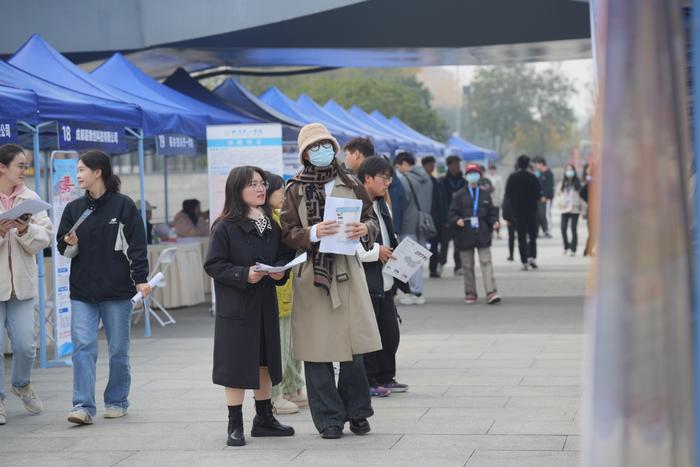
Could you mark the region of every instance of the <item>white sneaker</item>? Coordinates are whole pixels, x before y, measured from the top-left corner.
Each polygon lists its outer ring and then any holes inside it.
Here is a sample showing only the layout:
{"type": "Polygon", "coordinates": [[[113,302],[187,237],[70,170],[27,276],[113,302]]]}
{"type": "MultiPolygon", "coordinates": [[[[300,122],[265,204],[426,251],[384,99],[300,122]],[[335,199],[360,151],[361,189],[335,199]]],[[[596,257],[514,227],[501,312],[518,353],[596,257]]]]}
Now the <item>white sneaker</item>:
{"type": "Polygon", "coordinates": [[[407,294],[399,300],[400,304],[403,305],[412,305],[416,304],[416,299],[419,297],[417,297],[413,294],[407,294]]]}
{"type": "Polygon", "coordinates": [[[6,416],[7,416],[5,407],[4,402],[4,400],[0,400],[0,425],[2,425],[6,424],[6,416]]]}
{"type": "Polygon", "coordinates": [[[426,301],[425,297],[421,295],[422,296],[416,296],[414,303],[414,304],[419,305],[423,305],[427,302],[426,301]]]}
{"type": "Polygon", "coordinates": [[[300,410],[298,406],[295,403],[288,400],[283,397],[279,397],[279,398],[272,401],[273,409],[276,414],[291,414],[298,413],[300,410]]]}
{"type": "Polygon", "coordinates": [[[285,394],[283,397],[287,400],[296,404],[299,408],[308,407],[308,400],[306,394],[302,390],[298,390],[296,394],[285,394]]]}
{"type": "Polygon", "coordinates": [[[92,416],[84,409],[80,407],[75,407],[70,413],[67,419],[70,423],[73,423],[79,425],[88,425],[93,423],[92,416]]]}
{"type": "Polygon", "coordinates": [[[11,390],[13,394],[17,395],[21,400],[26,410],[30,413],[35,415],[41,413],[43,410],[43,406],[42,402],[38,397],[30,384],[28,384],[21,388],[16,388],[13,386],[11,390]]]}
{"type": "Polygon", "coordinates": [[[104,418],[109,419],[114,419],[123,417],[127,415],[127,410],[121,407],[115,406],[107,406],[105,409],[104,418]]]}

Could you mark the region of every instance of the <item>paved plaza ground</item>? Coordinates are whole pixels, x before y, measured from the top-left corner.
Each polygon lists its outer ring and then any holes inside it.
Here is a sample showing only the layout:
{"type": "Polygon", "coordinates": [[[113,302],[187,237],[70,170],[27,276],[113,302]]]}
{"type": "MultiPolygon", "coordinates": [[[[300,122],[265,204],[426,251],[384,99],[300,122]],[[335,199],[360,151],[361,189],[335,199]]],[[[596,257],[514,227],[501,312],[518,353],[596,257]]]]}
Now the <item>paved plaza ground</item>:
{"type": "MultiPolygon", "coordinates": [[[[178,325],[155,329],[153,338],[144,339],[142,325],[135,327],[132,349],[133,375],[130,412],[124,419],[104,420],[99,409],[94,426],[76,427],[65,422],[71,399],[72,374],[70,369],[35,370],[32,380],[47,409],[41,416],[28,416],[15,396],[7,395],[8,424],[0,427],[0,466],[107,466],[161,465],[165,466],[260,465],[366,466],[571,467],[579,465],[583,353],[583,305],[588,259],[563,257],[559,239],[541,241],[539,271],[522,273],[518,264],[507,262],[505,240],[497,241],[494,247],[497,283],[505,301],[496,306],[464,305],[461,277],[453,277],[449,264],[444,279],[426,279],[427,306],[400,308],[402,336],[398,357],[398,380],[410,385],[410,392],[374,400],[375,416],[371,418],[372,434],[360,438],[347,432],[340,441],[322,440],[312,425],[308,409],[294,415],[280,416],[281,422],[293,425],[298,435],[285,439],[249,438],[245,448],[226,448],[227,413],[222,388],[211,384],[211,362],[214,322],[205,306],[173,311],[178,325]]],[[[98,368],[98,402],[106,383],[107,371],[106,348],[102,340],[98,368]]],[[[245,427],[250,430],[254,409],[250,393],[244,408],[245,427]]],[[[5,363],[9,385],[9,358],[5,363]]]]}

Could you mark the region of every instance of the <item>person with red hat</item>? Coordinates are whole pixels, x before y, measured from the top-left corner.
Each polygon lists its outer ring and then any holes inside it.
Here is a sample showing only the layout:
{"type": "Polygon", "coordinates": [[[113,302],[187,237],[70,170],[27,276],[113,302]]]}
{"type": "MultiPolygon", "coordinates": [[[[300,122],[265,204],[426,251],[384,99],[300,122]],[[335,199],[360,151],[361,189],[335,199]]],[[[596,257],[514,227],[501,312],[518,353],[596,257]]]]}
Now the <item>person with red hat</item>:
{"type": "Polygon", "coordinates": [[[490,249],[493,229],[499,229],[498,214],[489,192],[480,187],[479,182],[483,175],[481,167],[476,164],[470,164],[465,168],[467,185],[454,194],[448,214],[449,223],[455,228],[455,248],[459,249],[464,273],[465,301],[468,304],[474,304],[478,299],[475,274],[475,249],[478,253],[487,303],[492,304],[499,303],[501,299],[497,292],[490,249]]]}

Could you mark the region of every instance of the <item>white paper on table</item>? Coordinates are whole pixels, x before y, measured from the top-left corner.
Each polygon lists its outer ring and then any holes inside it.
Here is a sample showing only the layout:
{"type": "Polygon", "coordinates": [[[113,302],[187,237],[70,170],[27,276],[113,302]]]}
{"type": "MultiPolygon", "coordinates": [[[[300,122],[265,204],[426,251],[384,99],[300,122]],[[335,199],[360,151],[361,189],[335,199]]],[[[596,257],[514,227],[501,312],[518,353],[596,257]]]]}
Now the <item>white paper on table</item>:
{"type": "Polygon", "coordinates": [[[15,220],[26,214],[35,215],[52,207],[50,204],[38,199],[30,199],[32,200],[27,200],[16,206],[0,214],[0,220],[15,220]]]}
{"type": "Polygon", "coordinates": [[[292,268],[297,265],[306,262],[308,253],[304,252],[293,260],[283,266],[271,266],[260,263],[256,263],[255,268],[254,266],[255,271],[261,272],[276,273],[283,272],[287,270],[292,268]]]}
{"type": "Polygon", "coordinates": [[[433,255],[430,251],[415,241],[409,238],[405,238],[396,248],[393,252],[393,256],[397,259],[389,259],[383,268],[383,272],[396,278],[403,282],[407,282],[420,267],[429,261],[429,258],[433,255]]]}
{"type": "Polygon", "coordinates": [[[360,222],[361,218],[362,204],[362,200],[334,197],[328,196],[325,201],[324,221],[336,221],[339,226],[339,231],[334,235],[321,238],[319,251],[323,253],[331,253],[351,256],[356,254],[356,250],[359,240],[349,240],[347,237],[346,224],[352,222],[360,222]]]}
{"type": "MultiPolygon", "coordinates": [[[[158,272],[152,279],[148,281],[148,285],[152,288],[155,288],[164,278],[163,272],[158,272]]],[[[143,293],[139,292],[133,296],[131,300],[132,304],[136,304],[143,299],[143,293]]]]}

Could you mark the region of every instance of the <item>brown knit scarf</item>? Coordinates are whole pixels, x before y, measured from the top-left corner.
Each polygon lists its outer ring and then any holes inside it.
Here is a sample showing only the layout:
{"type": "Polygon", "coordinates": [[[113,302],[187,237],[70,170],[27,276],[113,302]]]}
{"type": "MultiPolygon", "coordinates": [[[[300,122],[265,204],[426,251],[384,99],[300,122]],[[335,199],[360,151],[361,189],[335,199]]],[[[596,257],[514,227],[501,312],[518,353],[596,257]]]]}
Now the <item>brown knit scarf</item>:
{"type": "MultiPolygon", "coordinates": [[[[307,214],[308,225],[313,226],[323,221],[323,214],[325,206],[325,184],[335,179],[337,172],[336,166],[332,166],[321,168],[309,164],[294,178],[303,184],[307,214]]],[[[329,294],[332,281],[332,267],[334,259],[333,254],[319,252],[319,243],[312,244],[311,254],[313,262],[314,272],[314,285],[317,287],[323,287],[329,294]]]]}

